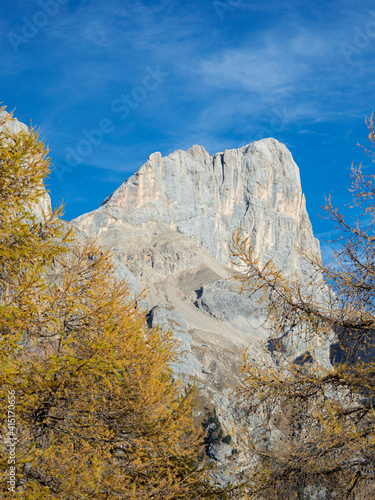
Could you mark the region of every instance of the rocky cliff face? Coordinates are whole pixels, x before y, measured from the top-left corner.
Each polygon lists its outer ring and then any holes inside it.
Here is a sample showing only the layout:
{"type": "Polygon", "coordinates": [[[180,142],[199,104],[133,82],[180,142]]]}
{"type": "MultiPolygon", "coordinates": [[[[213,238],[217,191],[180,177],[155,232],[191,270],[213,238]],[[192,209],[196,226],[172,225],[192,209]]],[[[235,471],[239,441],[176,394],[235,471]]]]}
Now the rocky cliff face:
{"type": "Polygon", "coordinates": [[[238,149],[227,150],[210,156],[203,147],[195,145],[186,152],[179,150],[164,158],[158,153],[152,154],[144,165],[109,197],[104,201],[98,210],[77,219],[79,225],[96,234],[128,225],[139,228],[154,223],[161,223],[170,229],[188,237],[222,264],[229,265],[230,259],[228,245],[233,231],[241,226],[245,236],[251,236],[260,256],[266,258],[274,257],[282,268],[293,272],[301,267],[295,248],[319,252],[319,245],[312,232],[301,188],[299,170],[287,148],[274,139],[264,139],[238,149]]]}
{"type": "MultiPolygon", "coordinates": [[[[309,270],[296,249],[319,253],[319,243],[314,237],[306,209],[300,181],[299,170],[287,148],[275,139],[264,139],[238,149],[227,150],[210,156],[202,146],[194,146],[187,151],[179,150],[163,158],[160,153],[153,153],[144,165],[105,200],[97,210],[79,217],[72,222],[81,230],[97,237],[102,245],[111,249],[116,259],[131,272],[140,288],[148,286],[147,304],[150,324],[158,324],[163,328],[171,328],[180,342],[181,360],[172,369],[183,378],[199,382],[205,405],[209,402],[221,411],[220,418],[229,433],[232,413],[228,394],[237,381],[240,351],[249,346],[254,359],[263,363],[259,345],[268,335],[261,312],[256,304],[246,297],[236,293],[230,280],[232,272],[228,244],[234,231],[241,227],[244,235],[250,237],[260,258],[265,260],[271,258],[288,273],[309,274],[309,270]]],[[[219,449],[217,456],[225,462],[224,451],[219,449]]]]}

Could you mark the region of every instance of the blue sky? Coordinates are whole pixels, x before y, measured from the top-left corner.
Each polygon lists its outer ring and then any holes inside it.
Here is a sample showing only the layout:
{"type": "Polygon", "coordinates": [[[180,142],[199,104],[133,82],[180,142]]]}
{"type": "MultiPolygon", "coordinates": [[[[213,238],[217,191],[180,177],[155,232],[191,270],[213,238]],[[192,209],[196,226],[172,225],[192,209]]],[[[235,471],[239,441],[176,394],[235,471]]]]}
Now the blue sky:
{"type": "Polygon", "coordinates": [[[338,205],[347,202],[350,164],[364,159],[356,141],[366,143],[367,131],[364,120],[374,109],[375,4],[369,1],[265,1],[261,3],[250,0],[197,1],[49,0],[14,0],[2,3],[0,20],[1,90],[0,99],[20,120],[40,127],[42,137],[48,142],[55,167],[48,185],[54,204],[64,200],[67,220],[96,208],[101,201],[141,166],[152,152],[160,151],[164,156],[177,149],[187,149],[197,142],[211,153],[244,145],[261,138],[273,136],[288,146],[300,168],[303,188],[315,234],[321,237],[333,228],[317,216],[326,194],[332,193],[338,205]]]}

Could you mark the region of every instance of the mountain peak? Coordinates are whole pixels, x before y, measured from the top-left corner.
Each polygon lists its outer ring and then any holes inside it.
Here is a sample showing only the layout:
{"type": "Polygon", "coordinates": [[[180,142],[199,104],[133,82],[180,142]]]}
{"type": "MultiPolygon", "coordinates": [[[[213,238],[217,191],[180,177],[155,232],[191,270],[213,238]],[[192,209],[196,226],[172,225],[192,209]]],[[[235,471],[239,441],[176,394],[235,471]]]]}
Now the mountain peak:
{"type": "Polygon", "coordinates": [[[194,158],[209,158],[209,154],[204,147],[196,144],[187,150],[188,155],[189,154],[194,158]]]}
{"type": "Polygon", "coordinates": [[[228,244],[234,231],[241,227],[245,236],[250,236],[259,255],[265,258],[274,257],[283,268],[292,272],[298,266],[296,249],[319,251],[319,245],[313,234],[306,210],[300,182],[299,170],[286,146],[274,139],[267,138],[236,149],[230,149],[210,156],[203,146],[194,145],[187,151],[178,150],[164,157],[158,152],[152,154],[144,165],[105,200],[98,210],[78,218],[76,222],[95,232],[99,227],[110,226],[116,219],[116,227],[122,224],[140,227],[150,224],[160,223],[194,240],[213,257],[223,264],[229,265],[231,259],[228,244]]]}

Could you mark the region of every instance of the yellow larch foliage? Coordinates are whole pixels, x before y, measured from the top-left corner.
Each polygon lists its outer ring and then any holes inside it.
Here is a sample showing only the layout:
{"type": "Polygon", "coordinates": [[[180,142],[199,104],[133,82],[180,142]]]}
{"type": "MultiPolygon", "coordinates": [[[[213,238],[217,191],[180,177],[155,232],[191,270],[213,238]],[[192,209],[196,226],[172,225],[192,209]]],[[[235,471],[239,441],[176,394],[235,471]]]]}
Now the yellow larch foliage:
{"type": "Polygon", "coordinates": [[[0,351],[1,451],[0,496],[5,499],[21,498],[26,500],[95,499],[183,500],[227,497],[225,492],[209,485],[207,467],[198,464],[197,457],[201,448],[201,437],[193,426],[192,409],[195,388],[185,389],[174,379],[168,366],[176,357],[175,344],[171,334],[148,328],[144,312],[139,305],[142,297],[132,297],[127,284],[118,280],[110,255],[92,241],[77,242],[69,226],[60,219],[61,209],[43,215],[36,207],[44,193],[43,181],[50,171],[48,152],[34,130],[14,134],[9,131],[10,114],[0,119],[0,351]]]}
{"type": "MultiPolygon", "coordinates": [[[[244,239],[239,231],[233,236],[232,247],[234,262],[242,268],[237,277],[241,285],[242,292],[258,298],[272,329],[273,355],[272,361],[268,342],[264,347],[262,360],[255,360],[245,352],[242,362],[243,381],[238,393],[238,403],[247,419],[239,436],[243,452],[253,463],[245,481],[247,494],[251,499],[278,500],[325,498],[361,500],[375,499],[375,300],[375,174],[363,175],[361,167],[352,167],[351,191],[353,196],[351,207],[354,218],[345,217],[332,204],[331,198],[327,199],[324,209],[327,218],[334,222],[338,235],[333,263],[323,264],[319,256],[305,255],[311,270],[311,276],[288,276],[271,261],[264,264],[256,257],[249,239],[244,239]],[[298,348],[298,338],[307,348],[304,355],[297,355],[292,348],[298,348]],[[320,349],[330,355],[331,364],[314,354],[320,349]],[[287,338],[292,338],[295,343],[284,348],[287,338]],[[271,431],[276,438],[270,439],[271,431]],[[279,419],[282,424],[274,424],[279,419]]],[[[371,147],[375,148],[375,133],[371,117],[369,121],[371,147]]],[[[374,149],[366,151],[374,161],[374,149]]]]}

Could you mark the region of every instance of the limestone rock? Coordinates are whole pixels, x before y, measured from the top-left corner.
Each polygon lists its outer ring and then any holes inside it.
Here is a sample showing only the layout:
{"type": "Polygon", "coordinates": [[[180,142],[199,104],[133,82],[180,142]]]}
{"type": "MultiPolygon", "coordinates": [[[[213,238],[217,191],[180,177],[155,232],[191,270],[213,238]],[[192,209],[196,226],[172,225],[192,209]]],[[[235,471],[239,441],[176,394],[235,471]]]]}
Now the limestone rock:
{"type": "MultiPolygon", "coordinates": [[[[287,148],[275,139],[264,139],[238,149],[227,150],[210,156],[203,147],[195,145],[187,151],[179,150],[165,157],[158,153],[153,153],[139,170],[127,180],[93,212],[78,217],[72,222],[86,233],[97,237],[102,245],[111,249],[115,258],[125,266],[137,281],[141,289],[147,287],[149,293],[147,299],[153,325],[157,320],[165,327],[172,324],[176,327],[176,336],[184,339],[190,361],[184,364],[187,376],[198,376],[202,383],[220,391],[235,382],[237,361],[241,350],[251,345],[255,359],[260,355],[259,343],[268,336],[262,312],[255,301],[238,295],[233,289],[229,244],[233,232],[241,226],[244,236],[249,236],[260,258],[264,260],[271,258],[288,274],[309,275],[309,269],[296,250],[308,250],[319,255],[319,242],[314,237],[306,209],[300,182],[299,170],[287,148]],[[178,311],[178,319],[172,319],[178,311]],[[191,356],[199,363],[192,362],[191,356]]],[[[295,355],[303,355],[303,347],[295,355]]]]}
{"type": "Polygon", "coordinates": [[[228,244],[234,231],[241,226],[245,236],[251,236],[257,252],[264,259],[273,258],[285,271],[293,272],[297,269],[301,272],[305,272],[295,249],[319,251],[319,243],[313,236],[311,225],[306,210],[304,196],[301,189],[299,170],[287,148],[275,139],[264,139],[238,149],[227,150],[210,156],[202,146],[194,146],[187,151],[179,150],[163,158],[160,153],[153,153],[144,165],[103,202],[99,209],[76,219],[76,223],[87,230],[96,234],[126,225],[141,227],[155,222],[162,223],[170,229],[189,237],[221,263],[229,266],[230,256],[228,244]]]}
{"type": "MultiPolygon", "coordinates": [[[[51,211],[51,200],[50,196],[45,189],[45,193],[39,199],[37,204],[33,208],[34,213],[42,218],[43,214],[48,215],[51,211]]],[[[9,132],[13,134],[17,134],[21,132],[27,132],[28,128],[26,125],[19,121],[15,118],[10,118],[12,119],[7,122],[6,127],[9,132]]],[[[10,115],[5,111],[0,111],[0,120],[10,115]]],[[[1,129],[4,127],[0,127],[0,131],[1,129]]]]}
{"type": "MultiPolygon", "coordinates": [[[[217,388],[233,380],[229,365],[237,359],[240,351],[251,344],[254,353],[258,352],[258,343],[268,335],[261,312],[255,301],[236,294],[230,281],[231,273],[229,242],[234,231],[241,226],[244,236],[249,236],[260,258],[264,260],[272,258],[286,273],[308,275],[310,270],[296,250],[308,250],[319,255],[319,242],[314,237],[305,206],[305,199],[301,188],[299,170],[287,148],[274,139],[264,139],[238,149],[227,150],[210,156],[203,147],[195,145],[187,151],[179,150],[165,157],[158,153],[153,153],[142,167],[126,181],[93,212],[78,217],[72,222],[88,234],[96,235],[103,246],[111,248],[114,255],[134,276],[141,288],[147,287],[149,291],[148,300],[150,308],[165,303],[178,310],[191,337],[198,361],[203,364],[202,379],[217,388]],[[221,360],[220,351],[228,350],[226,363],[221,360]]],[[[303,355],[303,345],[300,353],[297,349],[296,356],[303,355]]]]}
{"type": "MultiPolygon", "coordinates": [[[[22,132],[26,132],[28,131],[28,127],[26,125],[19,121],[15,118],[10,118],[12,119],[7,122],[7,128],[11,133],[16,134],[22,132]]],[[[8,112],[4,111],[0,111],[0,120],[10,115],[8,112]]]]}
{"type": "Polygon", "coordinates": [[[188,374],[193,377],[202,377],[202,364],[191,354],[192,339],[188,331],[188,328],[185,322],[177,310],[171,306],[164,303],[161,303],[152,309],[149,314],[149,326],[157,326],[164,331],[172,331],[177,341],[178,345],[179,360],[172,363],[171,367],[175,374],[184,375],[188,374]]]}

